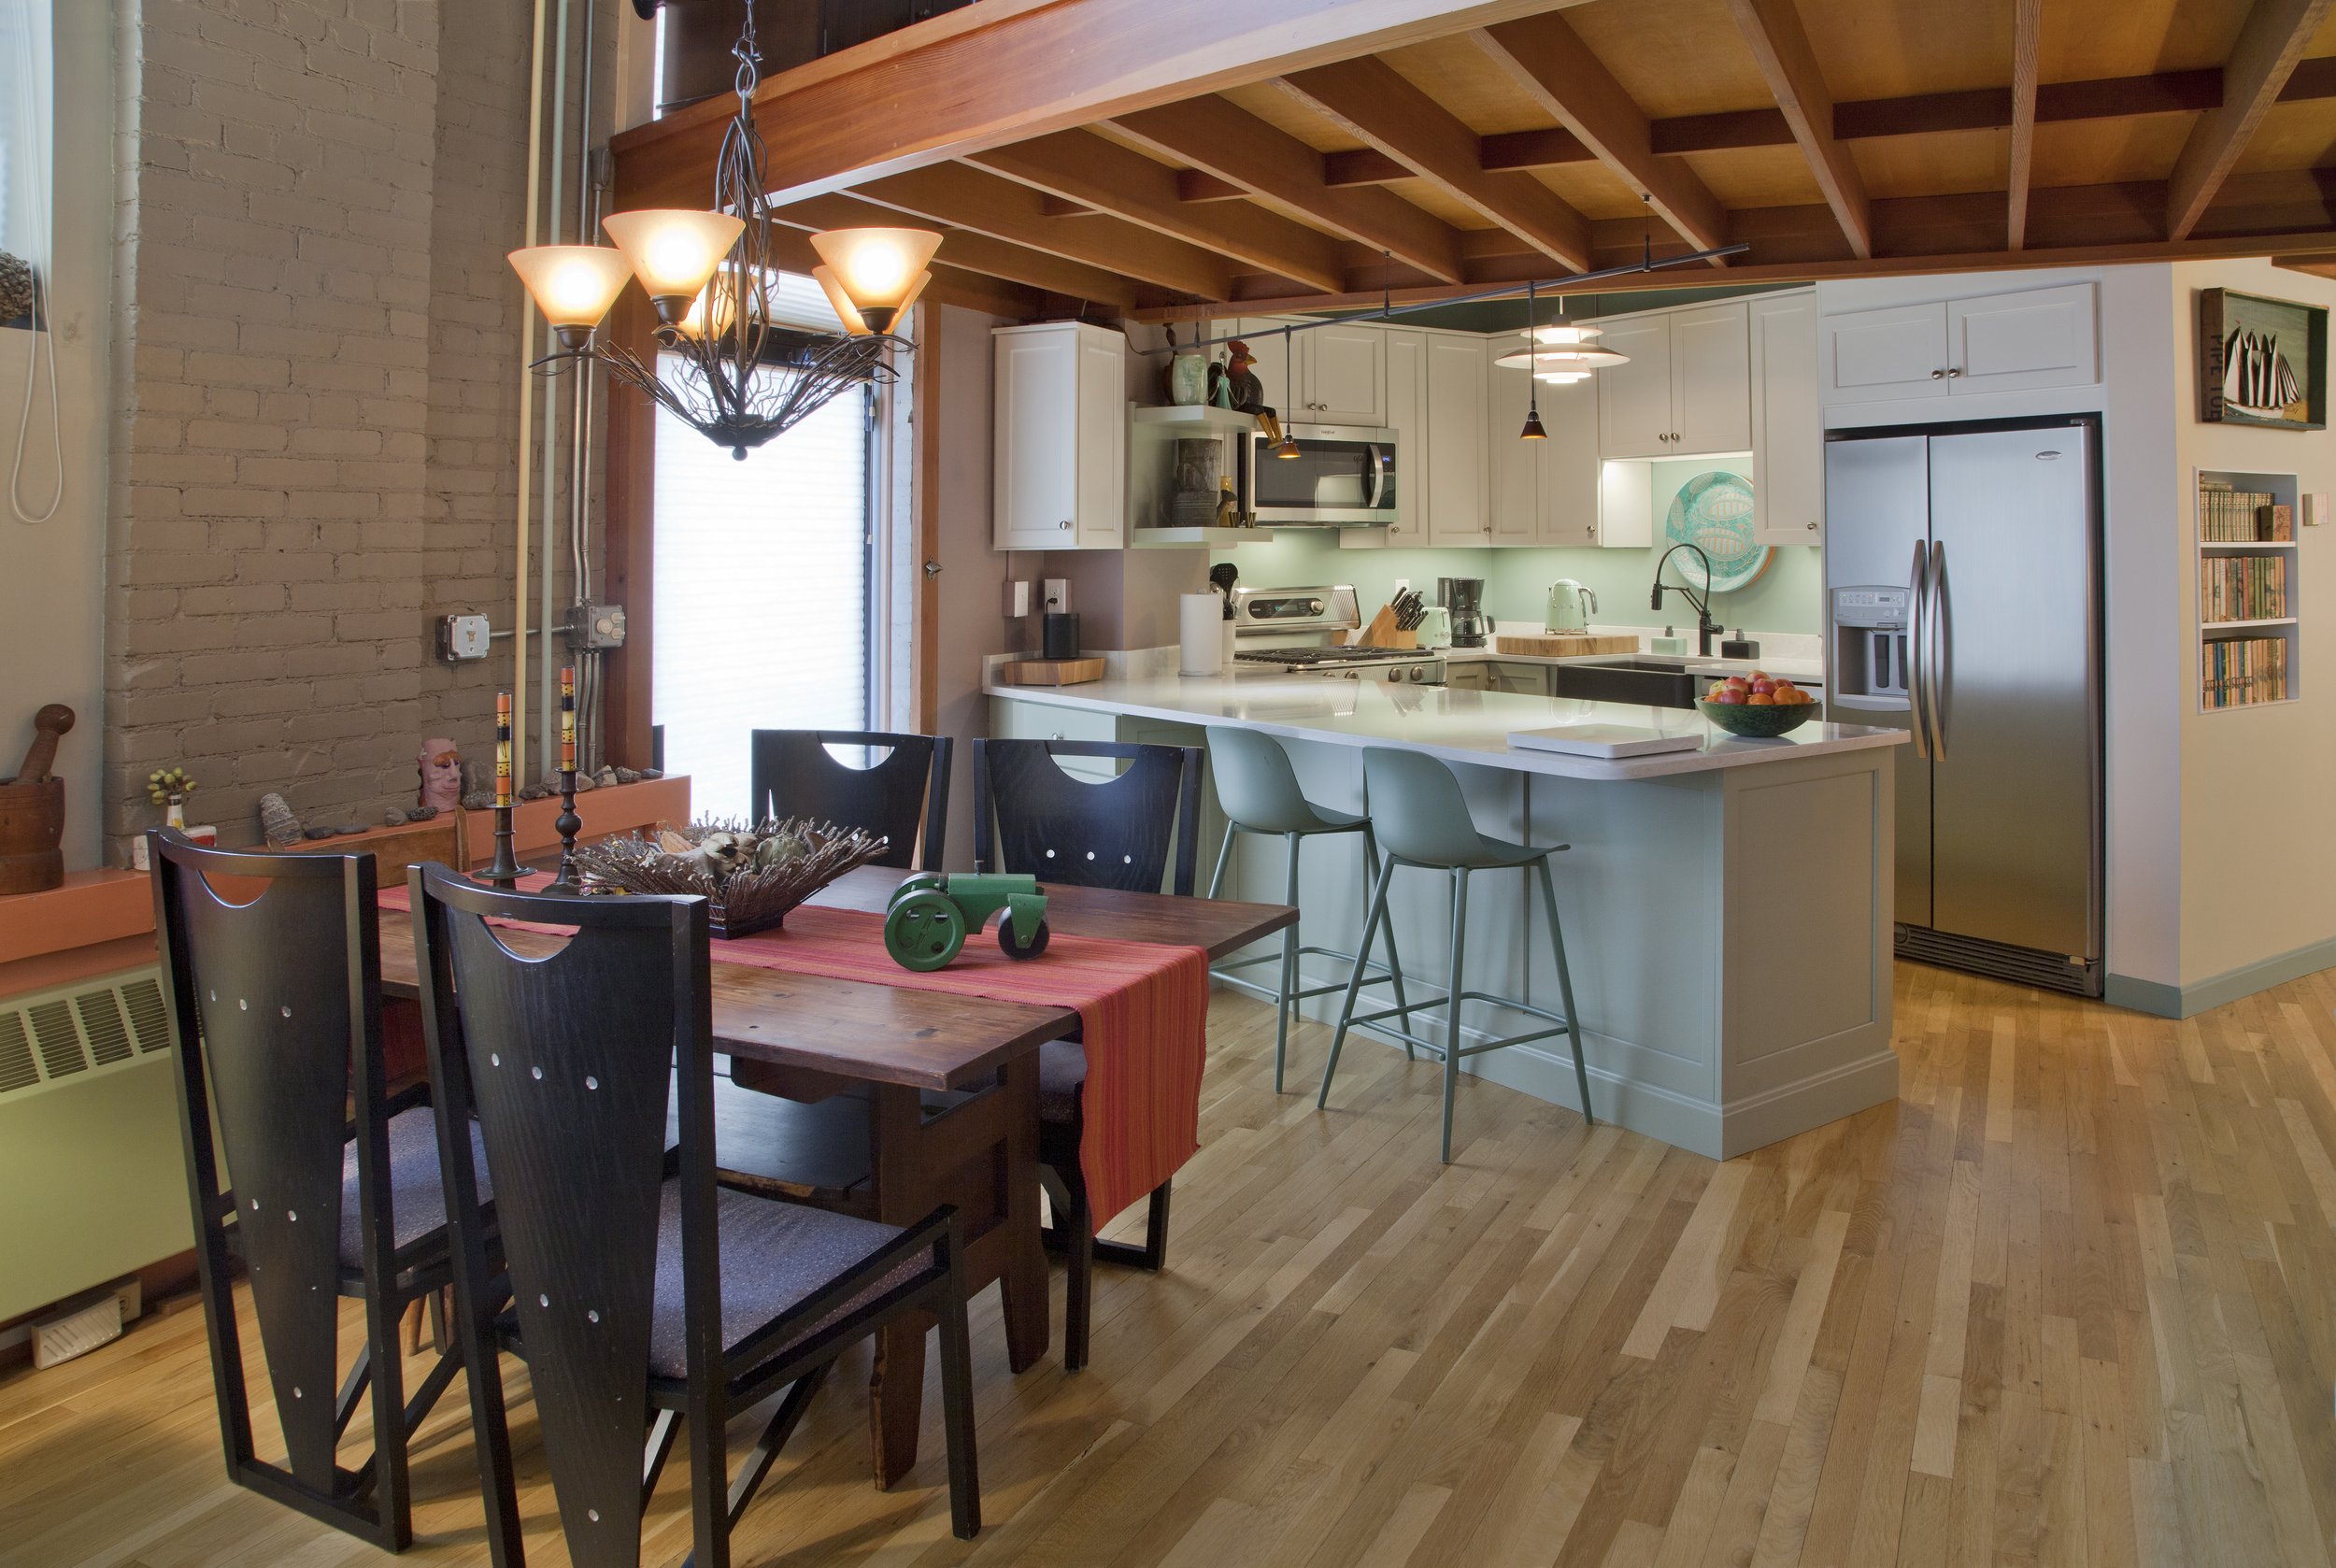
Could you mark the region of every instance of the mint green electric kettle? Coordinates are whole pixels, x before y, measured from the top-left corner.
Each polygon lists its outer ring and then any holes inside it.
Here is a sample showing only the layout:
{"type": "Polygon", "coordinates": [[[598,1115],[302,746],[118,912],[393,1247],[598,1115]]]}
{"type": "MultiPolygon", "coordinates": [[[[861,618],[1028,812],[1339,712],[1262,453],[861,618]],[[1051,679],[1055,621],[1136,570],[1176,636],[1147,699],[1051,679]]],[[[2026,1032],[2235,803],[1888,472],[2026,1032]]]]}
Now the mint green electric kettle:
{"type": "Polygon", "coordinates": [[[1580,634],[1588,631],[1589,618],[1598,609],[1594,592],[1574,579],[1560,579],[1548,588],[1545,624],[1546,632],[1553,634],[1580,634]]]}

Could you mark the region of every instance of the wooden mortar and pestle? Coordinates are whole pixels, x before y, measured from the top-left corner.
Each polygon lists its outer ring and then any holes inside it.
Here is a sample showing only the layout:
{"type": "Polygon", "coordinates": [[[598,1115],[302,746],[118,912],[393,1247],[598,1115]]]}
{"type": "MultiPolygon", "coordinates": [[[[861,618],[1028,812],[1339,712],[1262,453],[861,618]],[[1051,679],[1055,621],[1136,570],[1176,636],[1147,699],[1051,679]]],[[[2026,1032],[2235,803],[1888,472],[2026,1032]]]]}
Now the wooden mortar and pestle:
{"type": "Polygon", "coordinates": [[[64,862],[60,846],[65,816],[64,782],[51,772],[59,738],[73,728],[76,717],[71,707],[54,704],[42,706],[35,716],[36,735],[16,777],[0,781],[0,895],[43,891],[60,886],[64,879],[64,862]]]}

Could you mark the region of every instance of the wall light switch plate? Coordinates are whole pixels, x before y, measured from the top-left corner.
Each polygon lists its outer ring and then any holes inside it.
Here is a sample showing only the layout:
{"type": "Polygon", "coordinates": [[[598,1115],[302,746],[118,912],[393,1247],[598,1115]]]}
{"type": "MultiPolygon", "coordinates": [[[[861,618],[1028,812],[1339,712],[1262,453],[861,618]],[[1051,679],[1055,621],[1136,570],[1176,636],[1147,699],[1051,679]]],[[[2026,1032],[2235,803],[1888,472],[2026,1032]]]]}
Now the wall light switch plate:
{"type": "Polygon", "coordinates": [[[479,660],[488,657],[490,643],[490,623],[488,616],[457,614],[444,617],[438,624],[438,652],[441,659],[449,663],[479,660]]]}
{"type": "Polygon", "coordinates": [[[1025,617],[1032,613],[1031,596],[1032,584],[1023,578],[1007,581],[1004,615],[1010,619],[1025,617]]]}
{"type": "Polygon", "coordinates": [[[1047,613],[1067,613],[1070,609],[1067,578],[1055,577],[1044,579],[1043,606],[1047,613]]]}

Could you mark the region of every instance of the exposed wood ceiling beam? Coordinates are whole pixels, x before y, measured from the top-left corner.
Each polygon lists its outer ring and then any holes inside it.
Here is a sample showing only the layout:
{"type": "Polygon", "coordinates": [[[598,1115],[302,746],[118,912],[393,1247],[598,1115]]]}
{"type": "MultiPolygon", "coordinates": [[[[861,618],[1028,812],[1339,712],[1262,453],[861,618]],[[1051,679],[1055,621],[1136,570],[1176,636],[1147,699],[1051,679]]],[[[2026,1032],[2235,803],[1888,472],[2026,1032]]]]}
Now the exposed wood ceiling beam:
{"type": "Polygon", "coordinates": [[[1581,215],[1530,175],[1486,172],[1479,160],[1478,138],[1473,131],[1381,60],[1369,57],[1285,76],[1278,84],[1294,98],[1394,159],[1494,223],[1512,232],[1560,263],[1579,271],[1588,269],[1587,225],[1581,215]]]}
{"type": "Polygon", "coordinates": [[[1457,282],[1462,276],[1455,230],[1424,210],[1386,191],[1332,189],[1324,182],[1322,156],[1311,147],[1222,98],[1207,96],[1116,117],[1113,124],[1143,144],[1331,231],[1366,244],[1445,281],[1457,282]]]}
{"type": "MultiPolygon", "coordinates": [[[[1566,0],[982,0],[766,78],[755,93],[755,121],[767,147],[766,187],[781,203],[1147,107],[1547,9],[1566,0]]],[[[718,97],[623,133],[611,142],[619,160],[637,164],[623,183],[642,206],[691,206],[703,203],[730,107],[718,97]]]]}
{"type": "Polygon", "coordinates": [[[1552,13],[1475,31],[1469,36],[1504,74],[1645,199],[1673,230],[1700,249],[1724,245],[1727,222],[1722,206],[1688,164],[1653,152],[1648,117],[1560,15],[1552,13]]]}
{"type": "Polygon", "coordinates": [[[2336,0],[2256,0],[2224,68],[2220,106],[2200,117],[2178,156],[2169,181],[2166,234],[2174,240],[2190,235],[2290,76],[2304,49],[2336,0]]]}
{"type": "MultiPolygon", "coordinates": [[[[1124,309],[1133,307],[1139,295],[1135,283],[1113,271],[1034,250],[976,233],[954,229],[947,230],[934,266],[954,268],[1068,297],[1090,300],[1124,309]]],[[[826,228],[896,225],[900,213],[843,193],[816,197],[771,210],[775,219],[792,227],[816,232],[826,228]]],[[[805,242],[803,249],[808,260],[793,269],[805,271],[817,258],[805,242]]]]}
{"type": "Polygon", "coordinates": [[[1729,0],[1733,14],[1855,255],[1863,259],[1873,254],[1870,204],[1860,175],[1849,152],[1833,135],[1833,107],[1793,0],[1729,0]]]}
{"type": "Polygon", "coordinates": [[[1335,292],[1346,286],[1336,239],[1246,202],[1195,207],[1181,200],[1175,169],[1084,131],[1065,132],[972,155],[969,161],[998,175],[1303,284],[1335,292]]]}
{"type": "Polygon", "coordinates": [[[2013,42],[2012,126],[2009,140],[2007,184],[2007,249],[2016,251],[2024,249],[2036,117],[2043,0],[2016,0],[2013,42]]]}
{"type": "Polygon", "coordinates": [[[1044,197],[1032,188],[975,168],[918,168],[857,186],[854,193],[879,205],[1208,300],[1230,299],[1231,268],[1224,258],[1191,244],[1157,235],[1110,216],[1050,217],[1044,214],[1044,197]]]}

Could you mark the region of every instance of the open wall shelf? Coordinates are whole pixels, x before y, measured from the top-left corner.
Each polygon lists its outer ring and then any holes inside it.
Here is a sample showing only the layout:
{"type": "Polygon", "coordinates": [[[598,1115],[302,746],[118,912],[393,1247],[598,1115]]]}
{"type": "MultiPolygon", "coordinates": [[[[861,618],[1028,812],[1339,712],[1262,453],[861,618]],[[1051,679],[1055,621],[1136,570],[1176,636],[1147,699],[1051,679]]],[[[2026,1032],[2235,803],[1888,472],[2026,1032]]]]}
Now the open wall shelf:
{"type": "Polygon", "coordinates": [[[2215,712],[2296,701],[2300,694],[2300,554],[2294,537],[2300,506],[2296,475],[2199,469],[2194,475],[2194,606],[2199,632],[2196,679],[2200,712],[2215,712]]]}

